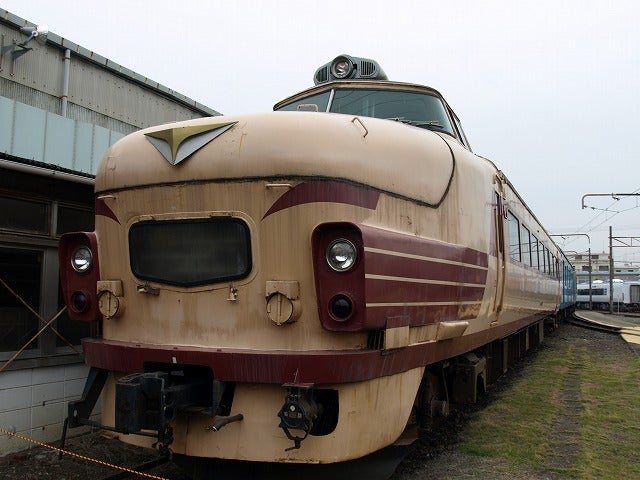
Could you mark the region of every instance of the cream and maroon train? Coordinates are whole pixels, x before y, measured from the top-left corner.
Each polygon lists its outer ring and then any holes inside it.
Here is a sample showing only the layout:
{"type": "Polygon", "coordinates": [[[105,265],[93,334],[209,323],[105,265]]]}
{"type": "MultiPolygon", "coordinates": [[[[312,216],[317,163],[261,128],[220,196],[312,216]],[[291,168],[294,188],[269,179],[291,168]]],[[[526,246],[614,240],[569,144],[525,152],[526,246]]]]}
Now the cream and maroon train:
{"type": "Polygon", "coordinates": [[[122,441],[159,444],[181,455],[270,462],[333,463],[361,457],[394,443],[410,423],[446,411],[449,403],[472,401],[487,382],[501,374],[512,359],[542,339],[544,322],[571,306],[573,291],[571,266],[499,169],[492,162],[472,154],[457,117],[436,89],[388,80],[376,62],[342,55],[316,71],[314,87],[278,103],[271,113],[207,118],[150,128],[127,136],[108,149],[96,177],[95,232],[64,234],[60,249],[65,300],[74,319],[101,323],[101,336],[82,340],[86,361],[91,368],[83,398],[69,405],[69,425],[95,424],[120,433],[122,441]],[[99,393],[103,394],[102,421],[89,420],[99,393]]]}

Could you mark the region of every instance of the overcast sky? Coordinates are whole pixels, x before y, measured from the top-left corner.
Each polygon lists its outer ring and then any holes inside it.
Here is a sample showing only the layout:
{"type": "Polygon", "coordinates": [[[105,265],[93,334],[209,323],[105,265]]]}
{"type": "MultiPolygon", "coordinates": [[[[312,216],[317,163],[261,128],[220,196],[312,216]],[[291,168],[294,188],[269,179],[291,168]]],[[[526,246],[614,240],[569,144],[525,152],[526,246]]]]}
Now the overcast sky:
{"type": "MultiPolygon", "coordinates": [[[[425,84],[440,90],[461,119],[474,152],[496,162],[550,233],[589,233],[593,252],[608,250],[608,227],[613,224],[614,236],[640,236],[640,197],[626,197],[616,201],[609,197],[587,197],[586,204],[597,209],[581,209],[581,196],[590,193],[640,193],[640,4],[637,0],[469,1],[310,1],[304,0],[270,1],[62,0],[0,0],[0,7],[36,24],[47,24],[53,32],[221,112],[231,114],[270,110],[275,102],[312,85],[315,68],[344,53],[378,60],[390,79],[425,84]]],[[[566,250],[586,251],[589,246],[585,237],[556,238],[566,250]]],[[[621,248],[614,250],[615,259],[640,262],[640,252],[621,248]]]]}

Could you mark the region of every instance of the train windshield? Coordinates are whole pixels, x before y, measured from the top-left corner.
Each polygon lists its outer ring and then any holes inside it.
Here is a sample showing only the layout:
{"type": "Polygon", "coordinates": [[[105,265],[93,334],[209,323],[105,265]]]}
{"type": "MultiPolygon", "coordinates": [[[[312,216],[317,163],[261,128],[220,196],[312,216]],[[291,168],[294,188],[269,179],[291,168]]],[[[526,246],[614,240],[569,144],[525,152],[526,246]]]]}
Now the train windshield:
{"type": "Polygon", "coordinates": [[[443,103],[438,97],[425,93],[394,90],[338,88],[331,92],[327,91],[297,100],[277,109],[280,110],[305,110],[324,111],[372,117],[393,120],[419,127],[441,131],[455,136],[454,130],[452,126],[443,103]],[[333,97],[329,96],[333,91],[333,97]]]}
{"type": "Polygon", "coordinates": [[[170,221],[144,221],[133,224],[129,232],[130,258],[131,269],[135,276],[141,279],[167,284],[187,287],[208,284],[246,277],[249,273],[252,266],[249,231],[245,223],[237,219],[221,217],[206,219],[190,219],[170,221]]]}
{"type": "Polygon", "coordinates": [[[331,91],[326,91],[321,93],[307,97],[301,100],[295,101],[279,108],[278,111],[286,111],[309,110],[323,112],[327,111],[327,108],[331,91]]]}

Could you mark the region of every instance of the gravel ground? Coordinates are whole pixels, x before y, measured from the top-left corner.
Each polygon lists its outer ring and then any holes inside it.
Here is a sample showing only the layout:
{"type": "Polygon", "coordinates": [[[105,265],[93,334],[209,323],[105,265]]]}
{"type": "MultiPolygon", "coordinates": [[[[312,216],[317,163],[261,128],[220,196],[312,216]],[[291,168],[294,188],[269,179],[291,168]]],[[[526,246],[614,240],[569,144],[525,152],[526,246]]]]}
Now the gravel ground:
{"type": "MultiPolygon", "coordinates": [[[[45,480],[49,479],[64,480],[97,480],[118,473],[118,470],[82,459],[67,455],[59,459],[58,452],[41,447],[35,447],[28,450],[0,458],[0,479],[45,480]]],[[[96,432],[68,438],[64,449],[68,451],[108,463],[134,469],[142,463],[158,458],[157,453],[153,450],[128,445],[113,439],[106,435],[96,432]]],[[[144,471],[148,474],[172,480],[189,480],[174,464],[166,464],[144,471]]],[[[138,475],[134,478],[143,478],[138,475]]]]}
{"type": "MultiPolygon", "coordinates": [[[[522,467],[511,464],[505,459],[490,459],[466,455],[456,448],[458,434],[464,430],[469,414],[489,404],[521,374],[525,363],[521,362],[494,385],[478,404],[453,414],[428,436],[415,443],[410,453],[400,465],[390,480],[468,479],[553,480],[559,477],[549,473],[523,471],[522,467]]],[[[0,458],[0,479],[76,480],[99,479],[118,472],[110,468],[68,456],[58,459],[58,453],[41,447],[35,447],[25,451],[0,458]]],[[[115,464],[132,468],[157,456],[154,451],[124,444],[98,433],[92,433],[68,439],[66,447],[70,451],[115,464]]],[[[552,354],[554,349],[566,342],[580,342],[594,347],[598,354],[615,356],[625,359],[634,354],[632,349],[617,335],[598,332],[563,323],[559,329],[546,339],[544,344],[527,357],[526,361],[534,361],[537,355],[552,354]]],[[[189,480],[174,464],[165,464],[146,471],[146,473],[171,480],[189,480]]]]}

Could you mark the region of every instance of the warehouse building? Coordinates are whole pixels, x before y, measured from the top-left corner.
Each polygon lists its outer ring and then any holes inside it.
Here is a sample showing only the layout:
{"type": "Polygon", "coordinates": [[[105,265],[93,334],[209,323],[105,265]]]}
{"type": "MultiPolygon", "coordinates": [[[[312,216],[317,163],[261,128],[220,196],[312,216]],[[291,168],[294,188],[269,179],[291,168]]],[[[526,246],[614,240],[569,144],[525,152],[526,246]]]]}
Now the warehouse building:
{"type": "MultiPolygon", "coordinates": [[[[95,333],[96,326],[70,321],[64,311],[60,292],[57,245],[60,235],[69,231],[93,231],[93,178],[102,155],[111,144],[135,130],[167,122],[217,115],[216,111],[118,64],[8,12],[0,8],[0,428],[46,442],[59,439],[68,401],[80,397],[87,371],[81,356],[80,338],[95,333]]],[[[0,456],[30,447],[17,438],[0,434],[0,456]]]]}

